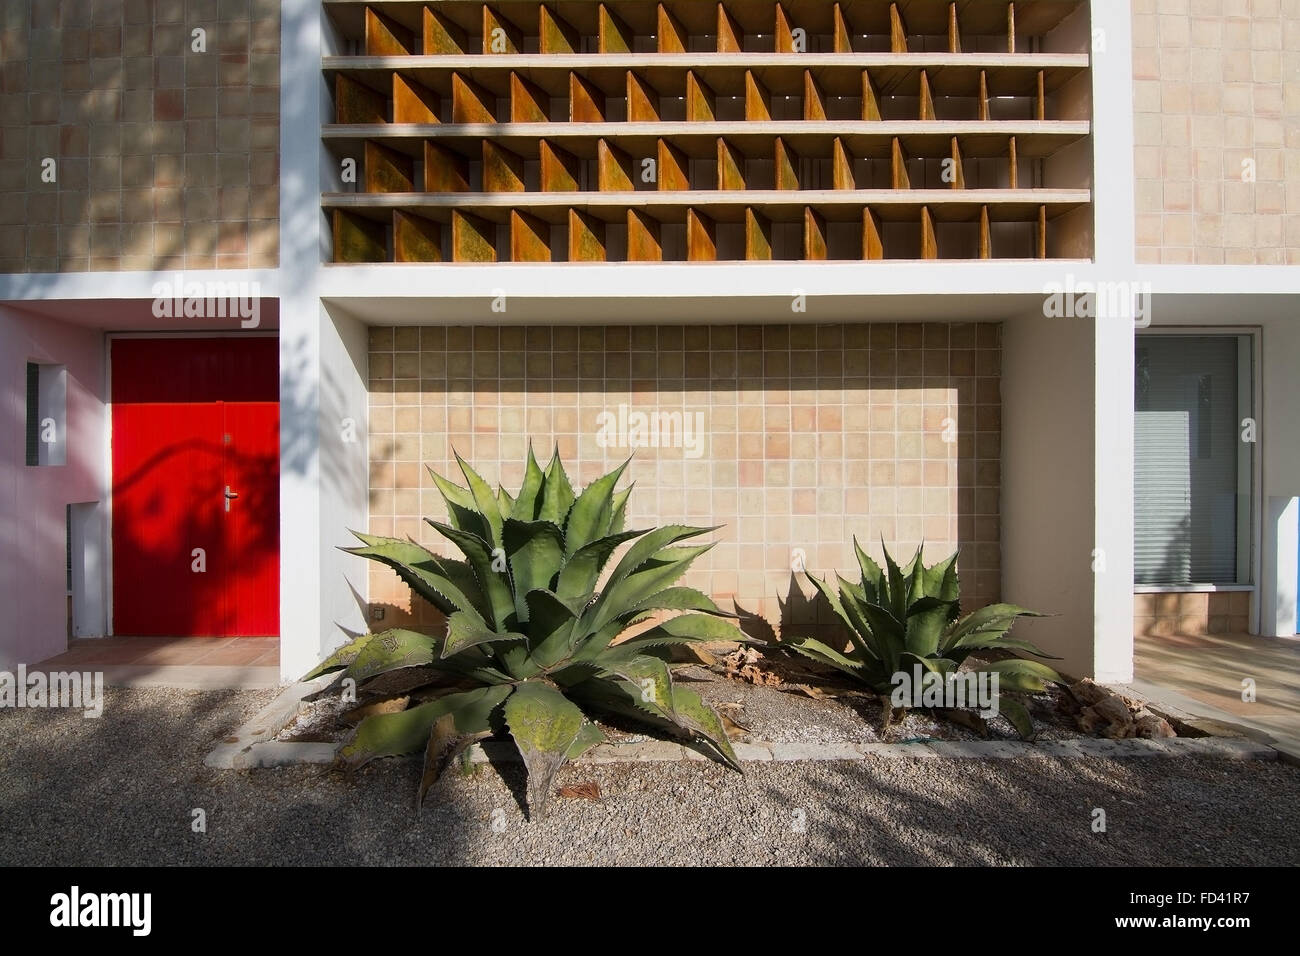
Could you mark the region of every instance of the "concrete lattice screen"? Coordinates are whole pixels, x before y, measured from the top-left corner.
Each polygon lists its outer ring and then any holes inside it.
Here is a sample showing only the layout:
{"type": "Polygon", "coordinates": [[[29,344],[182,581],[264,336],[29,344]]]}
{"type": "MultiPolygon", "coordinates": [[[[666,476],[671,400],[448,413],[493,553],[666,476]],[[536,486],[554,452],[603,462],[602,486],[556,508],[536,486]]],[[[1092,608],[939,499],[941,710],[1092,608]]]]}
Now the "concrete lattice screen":
{"type": "Polygon", "coordinates": [[[328,8],[344,54],[324,58],[335,111],[322,132],[328,149],[354,172],[321,198],[332,222],[334,262],[522,262],[1081,258],[1091,257],[1089,136],[1091,112],[1087,2],[845,2],[607,3],[443,2],[334,3],[328,8]]]}

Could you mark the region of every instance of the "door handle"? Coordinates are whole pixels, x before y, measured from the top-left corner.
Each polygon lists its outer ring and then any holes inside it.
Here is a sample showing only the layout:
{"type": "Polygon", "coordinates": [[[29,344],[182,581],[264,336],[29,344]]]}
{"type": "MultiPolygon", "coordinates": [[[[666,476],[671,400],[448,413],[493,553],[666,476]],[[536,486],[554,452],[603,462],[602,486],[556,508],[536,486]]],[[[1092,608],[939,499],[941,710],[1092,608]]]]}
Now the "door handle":
{"type": "Polygon", "coordinates": [[[225,512],[230,512],[231,508],[230,501],[238,498],[238,493],[232,492],[230,487],[228,484],[225,488],[224,496],[225,502],[225,512]]]}

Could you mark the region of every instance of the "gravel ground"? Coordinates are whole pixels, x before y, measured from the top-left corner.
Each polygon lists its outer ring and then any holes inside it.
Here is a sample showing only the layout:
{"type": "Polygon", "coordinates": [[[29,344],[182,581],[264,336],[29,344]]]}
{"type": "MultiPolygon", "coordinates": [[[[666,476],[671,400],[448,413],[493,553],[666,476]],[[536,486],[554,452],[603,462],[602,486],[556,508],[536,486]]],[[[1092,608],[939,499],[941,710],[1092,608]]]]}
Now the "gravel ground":
{"type": "MultiPolygon", "coordinates": [[[[675,666],[675,679],[685,682],[705,700],[749,732],[733,738],[742,741],[793,743],[880,742],[896,743],[921,739],[976,740],[982,737],[968,728],[913,710],[892,725],[886,739],[880,736],[882,712],[878,698],[848,686],[826,685],[830,696],[818,700],[794,690],[790,683],[783,689],[724,678],[702,667],[675,666]]],[[[344,705],[333,692],[303,703],[297,717],[277,734],[277,740],[302,742],[343,740],[351,735],[353,727],[340,721],[340,716],[353,705],[344,705]]],[[[1044,694],[1019,696],[1030,709],[1038,740],[1072,739],[1088,735],[1080,733],[1056,705],[1063,692],[1054,687],[1044,694]]],[[[1004,718],[988,722],[991,740],[1017,740],[1021,738],[1004,718]]],[[[646,739],[640,728],[602,725],[610,740],[646,739]]],[[[376,685],[368,687],[362,703],[385,696],[369,694],[376,685]]],[[[410,685],[397,685],[394,692],[402,693],[410,685]]]]}
{"type": "Polygon", "coordinates": [[[1158,758],[1121,761],[996,760],[870,760],[852,763],[748,764],[743,776],[709,763],[568,766],[558,784],[598,783],[601,801],[553,798],[547,816],[529,824],[518,805],[523,769],[517,764],[448,773],[423,813],[412,809],[419,764],[411,761],[382,761],[349,778],[315,767],[249,771],[211,771],[201,764],[208,749],[267,703],[275,692],[194,692],[151,689],[109,691],[103,718],[92,721],[70,711],[0,710],[0,864],[99,864],[758,864],[1261,864],[1300,864],[1295,832],[1300,824],[1300,769],[1278,763],[1242,763],[1158,758]],[[1107,811],[1108,833],[1091,833],[1092,809],[1107,811]],[[206,810],[207,833],[191,832],[192,809],[206,810]]]}

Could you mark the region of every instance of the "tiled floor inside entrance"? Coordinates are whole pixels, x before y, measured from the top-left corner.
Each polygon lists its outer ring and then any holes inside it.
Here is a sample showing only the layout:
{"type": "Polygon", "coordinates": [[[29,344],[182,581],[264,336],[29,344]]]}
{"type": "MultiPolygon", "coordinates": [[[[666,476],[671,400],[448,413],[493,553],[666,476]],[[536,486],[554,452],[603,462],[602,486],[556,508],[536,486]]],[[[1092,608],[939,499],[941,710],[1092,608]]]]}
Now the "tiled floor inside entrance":
{"type": "Polygon", "coordinates": [[[1135,686],[1145,690],[1144,685],[1167,689],[1181,696],[1193,711],[1197,705],[1219,711],[1224,718],[1294,743],[1300,751],[1300,638],[1271,638],[1246,634],[1178,635],[1163,637],[1139,635],[1135,638],[1135,686]],[[1243,700],[1244,680],[1253,680],[1253,700],[1243,700]]]}
{"type": "Polygon", "coordinates": [[[211,689],[229,687],[250,688],[273,687],[279,684],[279,637],[217,638],[116,636],[105,638],[69,640],[68,651],[42,662],[31,670],[56,670],[61,669],[102,670],[109,686],[172,686],[211,689]]]}

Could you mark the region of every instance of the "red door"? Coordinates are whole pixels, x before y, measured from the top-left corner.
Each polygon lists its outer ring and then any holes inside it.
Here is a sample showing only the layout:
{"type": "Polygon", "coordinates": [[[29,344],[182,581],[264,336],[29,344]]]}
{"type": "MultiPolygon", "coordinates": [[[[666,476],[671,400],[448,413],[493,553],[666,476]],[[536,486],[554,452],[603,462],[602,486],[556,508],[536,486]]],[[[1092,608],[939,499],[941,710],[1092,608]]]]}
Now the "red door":
{"type": "Polygon", "coordinates": [[[121,635],[228,636],[272,636],[278,634],[279,582],[279,475],[278,342],[270,337],[118,339],[111,344],[112,402],[112,460],[113,632],[121,635]]]}

